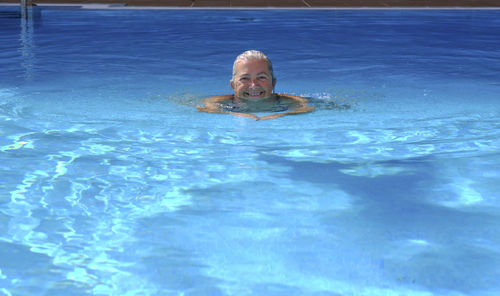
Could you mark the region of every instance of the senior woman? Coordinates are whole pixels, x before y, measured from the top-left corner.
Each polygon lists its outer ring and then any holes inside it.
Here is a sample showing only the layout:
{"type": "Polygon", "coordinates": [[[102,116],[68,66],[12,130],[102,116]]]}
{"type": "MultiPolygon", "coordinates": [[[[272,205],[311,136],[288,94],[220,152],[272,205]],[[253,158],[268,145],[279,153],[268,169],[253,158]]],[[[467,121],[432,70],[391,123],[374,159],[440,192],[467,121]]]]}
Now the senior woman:
{"type": "Polygon", "coordinates": [[[272,119],[288,115],[300,114],[310,112],[315,108],[307,105],[307,99],[298,96],[273,93],[276,82],[271,61],[262,51],[250,50],[244,52],[237,57],[234,62],[232,79],[230,81],[231,88],[234,90],[234,94],[226,95],[220,95],[207,98],[202,101],[202,106],[198,104],[197,109],[200,111],[212,113],[228,113],[235,116],[246,117],[258,120],[272,119]],[[258,112],[278,112],[273,114],[260,117],[254,114],[258,112]]]}

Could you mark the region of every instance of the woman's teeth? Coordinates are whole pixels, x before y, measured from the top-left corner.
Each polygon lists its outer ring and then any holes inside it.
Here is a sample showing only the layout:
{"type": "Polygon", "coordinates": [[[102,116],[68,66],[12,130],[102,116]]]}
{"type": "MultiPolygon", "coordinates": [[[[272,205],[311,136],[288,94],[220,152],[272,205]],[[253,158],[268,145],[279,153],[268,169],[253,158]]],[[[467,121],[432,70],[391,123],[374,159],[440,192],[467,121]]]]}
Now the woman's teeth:
{"type": "Polygon", "coordinates": [[[259,96],[263,93],[260,91],[253,91],[251,92],[247,92],[245,93],[249,96],[259,96]]]}

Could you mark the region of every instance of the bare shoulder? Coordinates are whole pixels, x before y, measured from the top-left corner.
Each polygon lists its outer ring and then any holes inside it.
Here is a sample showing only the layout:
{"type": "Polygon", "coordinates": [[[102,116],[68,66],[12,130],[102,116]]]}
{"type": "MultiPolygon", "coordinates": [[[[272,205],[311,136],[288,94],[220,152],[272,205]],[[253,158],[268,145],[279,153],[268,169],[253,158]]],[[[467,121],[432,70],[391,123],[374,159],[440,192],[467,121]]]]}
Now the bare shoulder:
{"type": "Polygon", "coordinates": [[[201,105],[197,105],[197,108],[199,111],[211,113],[226,113],[226,112],[222,110],[221,105],[222,104],[226,101],[230,101],[233,97],[233,95],[217,95],[219,96],[214,96],[206,98],[202,100],[201,105]]]}
{"type": "Polygon", "coordinates": [[[230,94],[231,95],[221,95],[213,96],[206,98],[202,100],[202,103],[206,104],[215,103],[219,103],[230,100],[235,96],[230,94]]]}
{"type": "Polygon", "coordinates": [[[298,96],[287,94],[276,94],[280,97],[278,98],[289,99],[293,101],[297,102],[301,104],[307,104],[308,102],[308,100],[306,98],[298,96]]]}
{"type": "MultiPolygon", "coordinates": [[[[287,115],[291,115],[305,113],[312,112],[315,108],[312,106],[308,106],[309,101],[306,98],[298,96],[286,94],[277,94],[280,99],[290,100],[292,103],[292,107],[291,105],[290,109],[295,111],[282,113],[280,114],[287,115]]],[[[276,118],[271,116],[269,119],[272,118],[276,118]]],[[[265,118],[263,119],[267,119],[269,118],[265,118]]]]}

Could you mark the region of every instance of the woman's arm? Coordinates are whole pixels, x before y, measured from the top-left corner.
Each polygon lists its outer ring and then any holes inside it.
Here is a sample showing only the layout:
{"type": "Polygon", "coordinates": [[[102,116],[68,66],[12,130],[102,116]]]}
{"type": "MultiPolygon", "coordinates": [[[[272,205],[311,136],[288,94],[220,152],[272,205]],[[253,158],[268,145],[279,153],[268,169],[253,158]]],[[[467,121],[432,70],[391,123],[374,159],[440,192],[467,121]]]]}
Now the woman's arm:
{"type": "Polygon", "coordinates": [[[293,101],[293,102],[297,104],[291,108],[295,111],[280,113],[278,113],[269,115],[261,117],[257,120],[262,120],[273,119],[288,115],[294,115],[306,113],[311,112],[315,109],[311,106],[307,106],[308,100],[302,97],[291,95],[287,95],[279,94],[277,95],[281,98],[289,99],[293,101]]]}
{"type": "Polygon", "coordinates": [[[227,101],[233,98],[233,95],[218,95],[220,96],[215,96],[207,98],[202,101],[203,107],[197,104],[197,108],[199,111],[211,113],[228,113],[234,116],[251,118],[259,121],[259,117],[255,115],[250,113],[236,112],[227,111],[223,110],[221,106],[222,102],[227,101]]]}
{"type": "Polygon", "coordinates": [[[295,104],[291,107],[293,111],[281,113],[277,113],[261,117],[259,117],[252,113],[236,112],[227,111],[223,110],[221,106],[222,102],[227,101],[233,98],[233,95],[223,95],[215,96],[207,98],[202,101],[203,107],[201,105],[197,105],[197,108],[199,111],[211,113],[228,113],[234,116],[251,118],[257,120],[265,120],[278,118],[287,115],[293,115],[305,113],[313,111],[315,107],[307,106],[308,100],[302,97],[291,95],[276,94],[282,99],[286,99],[290,100],[295,104]]]}
{"type": "Polygon", "coordinates": [[[197,107],[198,111],[212,113],[227,113],[226,111],[222,110],[221,105],[222,102],[229,100],[234,96],[232,95],[221,95],[217,96],[214,96],[207,98],[202,101],[203,107],[201,105],[197,105],[197,107]]]}

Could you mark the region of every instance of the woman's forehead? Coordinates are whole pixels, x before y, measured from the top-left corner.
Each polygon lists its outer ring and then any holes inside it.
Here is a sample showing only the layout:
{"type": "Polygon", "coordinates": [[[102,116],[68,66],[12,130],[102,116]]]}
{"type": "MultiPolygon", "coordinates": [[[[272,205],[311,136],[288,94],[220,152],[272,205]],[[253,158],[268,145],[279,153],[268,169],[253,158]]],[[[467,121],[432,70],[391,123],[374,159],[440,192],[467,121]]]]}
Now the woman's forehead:
{"type": "Polygon", "coordinates": [[[253,74],[261,74],[261,73],[265,74],[270,75],[270,73],[268,65],[266,60],[260,59],[249,59],[251,60],[246,60],[238,62],[236,67],[238,75],[253,74]]]}

